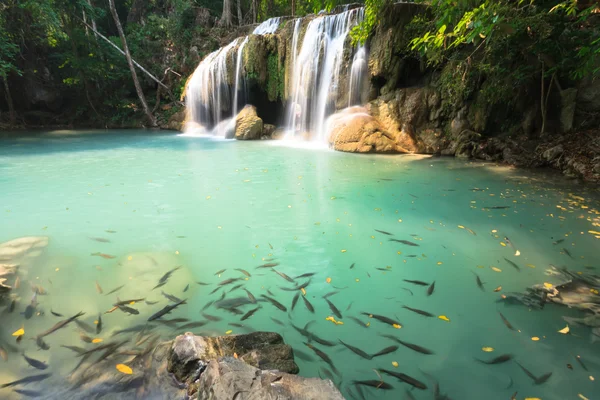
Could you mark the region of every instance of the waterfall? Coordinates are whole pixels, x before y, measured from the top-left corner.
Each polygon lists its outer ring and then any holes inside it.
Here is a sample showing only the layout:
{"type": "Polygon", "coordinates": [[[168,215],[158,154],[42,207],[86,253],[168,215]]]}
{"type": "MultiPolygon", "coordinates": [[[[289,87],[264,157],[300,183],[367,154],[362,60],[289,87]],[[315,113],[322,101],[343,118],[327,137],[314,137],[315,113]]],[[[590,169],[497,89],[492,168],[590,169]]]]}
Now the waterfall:
{"type": "Polygon", "coordinates": [[[275,17],[267,20],[263,22],[257,27],[254,29],[253,34],[262,35],[267,34],[271,34],[275,33],[279,26],[282,19],[281,17],[275,17]]]}
{"type": "Polygon", "coordinates": [[[314,19],[308,24],[301,48],[293,67],[294,71],[292,79],[291,102],[288,118],[292,135],[310,133],[313,139],[322,142],[326,140],[324,129],[325,118],[334,111],[336,98],[338,94],[340,74],[346,41],[351,28],[362,21],[364,17],[364,8],[348,10],[336,15],[325,15],[314,19]]]}
{"type": "MultiPolygon", "coordinates": [[[[290,87],[295,89],[295,82],[294,80],[296,75],[294,73],[296,70],[297,52],[298,42],[299,38],[302,19],[298,17],[295,21],[294,29],[292,39],[292,59],[289,65],[292,71],[292,74],[290,80],[290,87]]],[[[294,124],[295,113],[294,112],[294,102],[290,102],[288,106],[287,116],[287,126],[291,128],[294,124]]],[[[294,133],[293,129],[288,131],[288,137],[290,132],[293,134],[294,133]]]]}
{"type": "Polygon", "coordinates": [[[356,105],[361,103],[361,93],[363,78],[367,71],[367,53],[364,45],[359,45],[357,50],[353,58],[348,89],[349,94],[348,101],[348,106],[356,105]]]}
{"type": "MultiPolygon", "coordinates": [[[[239,102],[238,97],[240,89],[240,80],[243,79],[241,73],[243,49],[248,41],[248,37],[246,36],[243,41],[239,46],[236,58],[235,83],[234,90],[233,111],[232,116],[234,119],[237,115],[238,107],[239,102]]],[[[245,86],[245,82],[243,82],[242,87],[243,89],[245,86]]]]}

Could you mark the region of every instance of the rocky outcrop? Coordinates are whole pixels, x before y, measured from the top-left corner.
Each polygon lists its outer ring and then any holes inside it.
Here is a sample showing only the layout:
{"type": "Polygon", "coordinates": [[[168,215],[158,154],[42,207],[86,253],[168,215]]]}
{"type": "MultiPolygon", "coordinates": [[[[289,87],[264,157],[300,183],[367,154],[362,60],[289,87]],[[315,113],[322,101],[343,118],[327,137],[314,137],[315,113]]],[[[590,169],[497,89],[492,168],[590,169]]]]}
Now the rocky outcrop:
{"type": "Polygon", "coordinates": [[[33,236],[29,237],[23,237],[11,240],[0,244],[0,302],[3,296],[9,293],[18,277],[19,268],[23,267],[27,268],[35,258],[37,258],[48,244],[48,237],[42,236],[33,236]]]}
{"type": "Polygon", "coordinates": [[[256,112],[256,107],[250,105],[246,105],[235,118],[235,139],[242,140],[251,140],[260,139],[263,131],[263,122],[261,118],[259,118],[256,112]]]}
{"type": "Polygon", "coordinates": [[[164,128],[171,130],[179,131],[183,132],[185,128],[186,124],[186,111],[184,110],[180,110],[182,111],[175,112],[169,119],[165,127],[164,128]]]}

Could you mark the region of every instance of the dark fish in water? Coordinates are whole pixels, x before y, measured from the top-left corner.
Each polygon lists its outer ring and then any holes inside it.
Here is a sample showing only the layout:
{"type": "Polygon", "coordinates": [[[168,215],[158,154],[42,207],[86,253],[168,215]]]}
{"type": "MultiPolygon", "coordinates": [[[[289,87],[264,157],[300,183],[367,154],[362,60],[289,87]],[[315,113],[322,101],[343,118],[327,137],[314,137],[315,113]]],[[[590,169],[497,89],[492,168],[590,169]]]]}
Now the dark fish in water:
{"type": "Polygon", "coordinates": [[[97,280],[95,282],[97,292],[100,294],[103,294],[103,291],[97,280]]]}
{"type": "MultiPolygon", "coordinates": [[[[136,302],[140,302],[146,300],[143,298],[137,298],[139,299],[134,299],[122,300],[124,301],[119,300],[115,303],[112,305],[117,307],[123,305],[132,305],[136,303],[136,302]]],[[[145,302],[148,304],[153,305],[151,304],[155,304],[158,302],[145,302]]]]}
{"type": "Polygon", "coordinates": [[[227,279],[219,283],[218,286],[223,286],[228,285],[235,282],[239,281],[242,278],[229,278],[231,279],[227,279]]]}
{"type": "Polygon", "coordinates": [[[309,333],[309,338],[320,344],[324,346],[332,347],[336,345],[336,343],[334,342],[329,341],[322,338],[313,333],[309,333]]]}
{"type": "Polygon", "coordinates": [[[26,308],[24,313],[23,313],[26,319],[30,319],[33,315],[35,312],[37,305],[38,305],[37,300],[37,291],[33,296],[30,303],[26,308]]]}
{"type": "Polygon", "coordinates": [[[262,307],[259,306],[255,308],[250,310],[243,315],[240,320],[243,321],[251,317],[257,311],[262,307]]]}
{"type": "Polygon", "coordinates": [[[308,310],[312,313],[314,313],[314,308],[310,302],[304,297],[306,296],[302,296],[304,303],[308,310]]]}
{"type": "Polygon", "coordinates": [[[201,311],[204,311],[210,307],[214,302],[214,300],[207,302],[204,306],[201,311]]]}
{"type": "Polygon", "coordinates": [[[382,389],[387,390],[394,389],[392,388],[394,387],[389,384],[382,381],[372,380],[354,380],[351,382],[355,385],[361,385],[373,387],[377,389],[382,389]]]}
{"type": "Polygon", "coordinates": [[[58,317],[63,317],[63,314],[57,313],[53,311],[52,310],[51,308],[51,314],[58,317]]]}
{"type": "Polygon", "coordinates": [[[330,292],[323,296],[323,299],[327,299],[327,298],[336,294],[340,292],[338,291],[332,291],[334,292],[330,292]]]}
{"type": "Polygon", "coordinates": [[[97,242],[106,243],[110,243],[110,240],[105,238],[97,237],[89,237],[89,239],[97,242]]]}
{"type": "Polygon", "coordinates": [[[116,256],[108,254],[97,252],[95,253],[91,253],[91,256],[97,256],[101,257],[105,259],[112,259],[116,258],[116,256]]]}
{"type": "Polygon", "coordinates": [[[80,339],[85,342],[87,343],[91,343],[93,339],[90,337],[81,332],[80,333],[80,339]]]}
{"type": "Polygon", "coordinates": [[[299,300],[300,292],[297,292],[293,299],[291,309],[293,311],[295,307],[298,300],[299,300]]]}
{"type": "Polygon", "coordinates": [[[223,269],[218,271],[214,274],[214,275],[218,276],[225,272],[226,270],[227,269],[223,269]]]}
{"type": "Polygon", "coordinates": [[[208,283],[203,282],[199,281],[194,282],[199,285],[205,286],[210,284],[208,283]]]}
{"type": "Polygon", "coordinates": [[[111,230],[105,230],[105,232],[113,234],[113,233],[117,233],[117,231],[111,230]]]}
{"type": "Polygon", "coordinates": [[[483,283],[480,278],[478,274],[474,272],[473,273],[476,277],[476,282],[479,288],[483,291],[485,291],[485,289],[483,285],[483,283]]]}
{"type": "Polygon", "coordinates": [[[397,321],[393,320],[387,317],[375,314],[368,313],[364,312],[362,312],[362,314],[378,320],[385,323],[392,325],[402,325],[397,321]]]}
{"type": "Polygon", "coordinates": [[[79,312],[79,313],[65,320],[59,322],[49,329],[37,335],[37,338],[42,338],[64,327],[81,316],[85,314],[84,312],[79,312]]]}
{"type": "Polygon", "coordinates": [[[553,372],[547,373],[539,377],[536,376],[528,370],[518,362],[516,362],[519,367],[533,380],[535,385],[543,384],[544,383],[551,377],[552,373],[553,372]]]}
{"type": "Polygon", "coordinates": [[[194,321],[196,322],[191,322],[186,324],[179,327],[178,328],[179,330],[183,330],[190,329],[199,328],[207,324],[209,322],[205,321],[194,321]]]}
{"type": "Polygon", "coordinates": [[[509,329],[514,331],[515,330],[516,330],[512,325],[504,316],[500,311],[499,314],[503,322],[507,327],[509,329]]]}
{"type": "Polygon", "coordinates": [[[287,308],[282,304],[273,298],[265,295],[262,295],[260,296],[266,299],[272,304],[279,309],[285,312],[287,311],[287,308]]]}
{"type": "Polygon", "coordinates": [[[357,318],[352,316],[347,317],[351,319],[355,322],[362,327],[366,328],[367,326],[366,324],[357,318]]]}
{"type": "Polygon", "coordinates": [[[341,313],[337,307],[330,301],[327,299],[324,300],[328,303],[329,307],[336,317],[341,318],[343,318],[341,313]]]}
{"type": "Polygon", "coordinates": [[[405,240],[391,239],[388,240],[400,243],[411,246],[418,247],[419,247],[419,244],[405,240]]]}
{"type": "Polygon", "coordinates": [[[78,320],[73,321],[78,325],[78,327],[86,332],[90,333],[94,333],[95,331],[95,327],[93,327],[89,324],[79,320],[78,320]]]}
{"type": "Polygon", "coordinates": [[[390,376],[392,376],[402,381],[411,385],[412,386],[422,390],[426,390],[427,386],[422,382],[405,374],[385,369],[377,369],[381,372],[390,376]]]}
{"type": "Polygon", "coordinates": [[[112,335],[113,336],[123,333],[140,332],[145,330],[148,328],[152,329],[156,326],[152,325],[146,324],[141,324],[132,327],[119,330],[113,332],[112,335]]]}
{"type": "Polygon", "coordinates": [[[277,266],[280,264],[277,262],[270,262],[272,263],[267,263],[256,267],[256,269],[265,268],[272,268],[277,266]]]}
{"type": "Polygon", "coordinates": [[[489,210],[502,209],[506,209],[511,208],[508,206],[493,206],[489,207],[483,207],[484,210],[489,210]]]}
{"type": "Polygon", "coordinates": [[[305,361],[314,361],[312,357],[308,354],[302,351],[297,349],[293,349],[293,354],[295,358],[298,358],[305,361]]]}
{"type": "Polygon", "coordinates": [[[350,345],[344,342],[340,339],[339,340],[340,344],[341,343],[350,350],[356,354],[360,356],[365,359],[370,360],[373,358],[372,356],[360,349],[356,347],[350,345]]]}
{"type": "Polygon", "coordinates": [[[403,341],[393,336],[389,335],[382,334],[381,336],[389,339],[419,353],[423,354],[430,355],[434,354],[434,352],[428,349],[418,345],[411,343],[403,341]]]}
{"type": "Polygon", "coordinates": [[[247,271],[243,269],[238,268],[234,269],[241,272],[248,277],[251,277],[251,274],[247,271]]]}
{"type": "Polygon", "coordinates": [[[407,291],[412,295],[414,295],[412,291],[410,289],[406,288],[402,288],[402,289],[407,291]]]}
{"type": "Polygon", "coordinates": [[[330,366],[335,373],[339,375],[339,374],[332,361],[328,355],[314,346],[309,343],[304,342],[304,344],[308,347],[318,356],[330,366]]]}
{"type": "Polygon", "coordinates": [[[10,304],[8,308],[8,312],[11,313],[13,312],[16,306],[16,301],[17,303],[16,299],[13,299],[10,304]]]}
{"type": "Polygon", "coordinates": [[[7,383],[0,385],[0,388],[3,388],[15,386],[23,384],[23,385],[35,382],[39,382],[44,380],[48,378],[53,375],[50,373],[46,373],[44,374],[34,375],[26,377],[7,383]]]}
{"type": "Polygon", "coordinates": [[[279,320],[272,317],[269,318],[275,323],[281,326],[285,326],[285,324],[279,320]]]}
{"type": "Polygon", "coordinates": [[[179,302],[169,305],[166,306],[162,309],[148,318],[148,321],[152,321],[157,319],[172,311],[172,310],[176,308],[182,304],[185,304],[187,299],[184,299],[179,302]]]}
{"type": "Polygon", "coordinates": [[[126,285],[122,285],[112,290],[108,293],[106,294],[107,296],[116,292],[123,288],[126,285]]]}
{"type": "Polygon", "coordinates": [[[148,305],[154,305],[158,303],[158,301],[154,302],[146,300],[145,303],[148,305]]]}
{"type": "Polygon", "coordinates": [[[189,289],[189,284],[187,284],[184,289],[183,291],[184,293],[188,291],[187,290],[189,289]]]}
{"type": "Polygon", "coordinates": [[[427,296],[433,295],[431,294],[434,292],[435,286],[435,280],[429,287],[427,291],[427,296]]]}
{"type": "Polygon", "coordinates": [[[37,337],[36,339],[35,337],[36,344],[40,349],[45,350],[49,350],[50,348],[50,346],[46,343],[45,343],[41,337],[37,337]]]}
{"type": "Polygon", "coordinates": [[[581,359],[581,358],[579,355],[575,357],[578,362],[585,371],[588,371],[588,369],[581,359]]]}
{"type": "Polygon", "coordinates": [[[239,284],[237,285],[236,285],[229,290],[228,293],[230,293],[242,287],[245,284],[239,284]]]}
{"type": "Polygon", "coordinates": [[[14,392],[26,397],[41,398],[44,393],[40,391],[29,390],[23,389],[13,389],[14,392]]]}
{"type": "Polygon", "coordinates": [[[334,381],[335,379],[332,372],[326,368],[322,367],[321,369],[320,367],[320,371],[319,375],[321,376],[321,372],[326,378],[332,380],[330,381],[334,381]]]}
{"type": "Polygon", "coordinates": [[[203,313],[201,315],[208,320],[211,321],[215,322],[220,321],[223,319],[220,317],[215,316],[203,313]]]}
{"type": "Polygon", "coordinates": [[[61,345],[61,347],[63,347],[73,351],[79,354],[81,354],[85,352],[86,350],[83,348],[75,346],[61,345]]]}
{"type": "Polygon", "coordinates": [[[393,234],[388,232],[376,229],[375,230],[375,231],[383,234],[386,235],[392,236],[393,234]]]}
{"type": "Polygon", "coordinates": [[[349,311],[351,307],[353,304],[353,302],[352,302],[347,306],[346,311],[349,311]]]}
{"type": "Polygon", "coordinates": [[[510,260],[504,257],[504,260],[512,266],[518,271],[520,271],[520,268],[517,264],[510,260]]]}
{"type": "Polygon", "coordinates": [[[355,267],[355,263],[352,263],[350,267],[349,268],[349,269],[353,269],[355,267]]]}
{"type": "Polygon", "coordinates": [[[96,334],[100,334],[102,330],[103,326],[102,325],[102,321],[101,314],[99,314],[98,317],[96,327],[96,334]]]}
{"type": "Polygon", "coordinates": [[[212,290],[209,294],[213,294],[219,290],[221,289],[218,285],[216,288],[212,290]]]}
{"type": "Polygon", "coordinates": [[[138,310],[128,306],[124,305],[117,306],[117,308],[122,312],[134,315],[138,315],[139,313],[139,311],[138,310]]]}
{"type": "Polygon", "coordinates": [[[295,277],[294,279],[297,279],[304,278],[313,276],[317,273],[306,273],[295,277]]]}
{"type": "Polygon", "coordinates": [[[173,302],[179,302],[182,300],[177,297],[170,294],[166,293],[163,291],[161,291],[161,293],[164,297],[173,302]]]}
{"type": "Polygon", "coordinates": [[[556,245],[561,243],[565,241],[565,239],[563,238],[558,240],[557,240],[553,242],[553,245],[556,245]]]}
{"type": "Polygon", "coordinates": [[[379,356],[389,354],[395,352],[398,348],[398,346],[389,346],[376,353],[372,355],[373,358],[379,356]]]}
{"type": "Polygon", "coordinates": [[[255,304],[257,301],[255,297],[251,292],[246,289],[244,289],[246,292],[251,303],[255,304]]]}
{"type": "Polygon", "coordinates": [[[562,248],[562,251],[568,256],[572,259],[573,259],[573,257],[569,251],[565,248],[562,248]]]}
{"type": "Polygon", "coordinates": [[[245,326],[245,325],[237,323],[229,323],[228,325],[235,327],[242,328],[246,327],[245,326]]]}
{"type": "Polygon", "coordinates": [[[48,365],[45,363],[35,359],[28,357],[23,353],[23,356],[27,363],[33,367],[40,370],[44,370],[48,368],[48,365]]]}
{"type": "Polygon", "coordinates": [[[411,280],[403,279],[403,281],[413,284],[422,286],[426,286],[430,285],[429,283],[418,280],[411,280]]]}
{"type": "Polygon", "coordinates": [[[294,280],[285,274],[274,269],[272,269],[273,271],[286,280],[290,282],[294,282],[294,280]]]}
{"type": "Polygon", "coordinates": [[[485,364],[491,365],[504,363],[513,359],[513,355],[509,354],[504,354],[487,361],[479,359],[476,358],[475,360],[485,364]]]}
{"type": "Polygon", "coordinates": [[[413,308],[406,306],[402,306],[402,308],[409,310],[420,315],[422,315],[428,317],[434,317],[435,315],[425,311],[418,309],[413,308]]]}

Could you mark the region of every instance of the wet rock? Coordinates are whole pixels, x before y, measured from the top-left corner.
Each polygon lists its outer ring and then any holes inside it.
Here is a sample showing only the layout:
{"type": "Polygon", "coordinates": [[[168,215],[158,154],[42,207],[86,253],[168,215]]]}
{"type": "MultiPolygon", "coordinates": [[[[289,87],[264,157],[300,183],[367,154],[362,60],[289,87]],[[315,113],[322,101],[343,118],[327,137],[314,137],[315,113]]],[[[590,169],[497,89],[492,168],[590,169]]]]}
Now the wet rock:
{"type": "Polygon", "coordinates": [[[558,145],[546,150],[543,154],[543,156],[546,161],[550,162],[554,160],[564,153],[564,149],[562,145],[558,145]]]}
{"type": "Polygon", "coordinates": [[[39,254],[36,250],[45,248],[48,244],[48,237],[41,236],[39,237],[24,237],[16,239],[0,244],[0,262],[13,261],[17,261],[20,259],[29,255],[35,256],[39,254]]]}
{"type": "Polygon", "coordinates": [[[186,111],[185,109],[180,111],[173,114],[169,119],[166,128],[170,130],[180,131],[183,132],[186,124],[186,111]]]}
{"type": "Polygon", "coordinates": [[[284,138],[286,134],[286,132],[285,128],[283,128],[279,127],[274,130],[271,136],[271,139],[278,140],[280,140],[284,138]]]}
{"type": "Polygon", "coordinates": [[[263,124],[263,130],[262,137],[265,138],[271,138],[273,133],[274,132],[276,128],[275,125],[269,124],[263,124]]]}
{"type": "Polygon", "coordinates": [[[561,102],[560,120],[563,133],[564,132],[568,132],[572,130],[576,107],[576,103],[578,90],[575,88],[568,88],[560,92],[560,104],[561,102]]]}
{"type": "Polygon", "coordinates": [[[263,129],[263,123],[262,119],[258,117],[255,107],[251,105],[246,105],[235,118],[235,139],[242,140],[251,140],[260,139],[263,129]]]}
{"type": "Polygon", "coordinates": [[[210,362],[206,370],[202,375],[198,384],[199,388],[198,399],[278,399],[283,400],[287,399],[342,400],[343,396],[335,387],[331,381],[314,378],[305,378],[276,371],[267,371],[258,369],[232,357],[227,357],[219,360],[210,362]]]}
{"type": "Polygon", "coordinates": [[[380,122],[375,118],[367,113],[366,109],[362,107],[350,107],[329,117],[326,124],[326,130],[329,145],[336,150],[340,151],[362,153],[407,153],[411,151],[403,146],[406,135],[402,133],[392,133],[386,130],[380,122]]]}
{"type": "Polygon", "coordinates": [[[475,152],[478,147],[480,139],[482,134],[466,129],[459,134],[454,142],[455,146],[455,157],[462,158],[470,158],[474,157],[475,152]]]}

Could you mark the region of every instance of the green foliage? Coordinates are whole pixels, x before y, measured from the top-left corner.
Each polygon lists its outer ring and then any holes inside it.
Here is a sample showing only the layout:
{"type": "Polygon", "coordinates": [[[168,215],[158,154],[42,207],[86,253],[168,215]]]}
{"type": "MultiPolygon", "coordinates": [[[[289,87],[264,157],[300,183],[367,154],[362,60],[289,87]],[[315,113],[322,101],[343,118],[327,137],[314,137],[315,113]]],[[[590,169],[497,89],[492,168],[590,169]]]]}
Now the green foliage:
{"type": "Polygon", "coordinates": [[[269,54],[267,61],[267,94],[270,101],[275,101],[278,99],[284,99],[285,81],[285,70],[283,66],[279,62],[277,54],[269,54]]]}
{"type": "Polygon", "coordinates": [[[365,0],[365,16],[363,22],[355,26],[350,33],[352,40],[354,44],[359,43],[364,44],[367,39],[379,20],[382,12],[385,10],[385,6],[391,4],[392,0],[365,0]]]}

